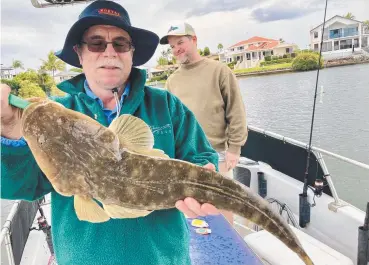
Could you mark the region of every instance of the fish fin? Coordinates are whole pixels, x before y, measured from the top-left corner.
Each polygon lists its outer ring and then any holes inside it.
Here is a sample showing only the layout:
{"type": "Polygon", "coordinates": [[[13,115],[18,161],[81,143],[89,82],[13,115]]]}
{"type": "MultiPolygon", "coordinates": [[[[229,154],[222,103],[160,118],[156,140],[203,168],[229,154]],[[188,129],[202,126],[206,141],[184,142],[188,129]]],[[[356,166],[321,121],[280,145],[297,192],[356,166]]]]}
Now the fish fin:
{"type": "Polygon", "coordinates": [[[136,149],[152,149],[154,144],[154,137],[148,125],[144,121],[139,118],[135,117],[131,115],[125,115],[120,116],[112,121],[109,128],[118,135],[120,141],[120,145],[133,151],[136,149]]]}
{"type": "Polygon", "coordinates": [[[76,195],[74,198],[74,205],[77,216],[79,220],[89,221],[90,222],[95,223],[99,223],[108,221],[110,218],[106,212],[92,199],[91,198],[87,198],[87,199],[81,196],[76,195]]]}
{"type": "Polygon", "coordinates": [[[141,210],[127,208],[112,204],[104,204],[103,207],[107,214],[112,218],[135,218],[142,217],[146,216],[152,212],[153,211],[141,210]]]}
{"type": "Polygon", "coordinates": [[[169,158],[169,156],[165,154],[163,150],[159,149],[147,149],[135,148],[134,152],[138,154],[140,154],[148,156],[158,157],[165,158],[169,158]]]}
{"type": "Polygon", "coordinates": [[[154,137],[150,128],[143,120],[134,116],[124,114],[113,120],[109,127],[113,132],[117,134],[121,146],[135,153],[150,156],[166,158],[170,158],[162,150],[158,149],[153,149],[154,141],[154,137]]]}

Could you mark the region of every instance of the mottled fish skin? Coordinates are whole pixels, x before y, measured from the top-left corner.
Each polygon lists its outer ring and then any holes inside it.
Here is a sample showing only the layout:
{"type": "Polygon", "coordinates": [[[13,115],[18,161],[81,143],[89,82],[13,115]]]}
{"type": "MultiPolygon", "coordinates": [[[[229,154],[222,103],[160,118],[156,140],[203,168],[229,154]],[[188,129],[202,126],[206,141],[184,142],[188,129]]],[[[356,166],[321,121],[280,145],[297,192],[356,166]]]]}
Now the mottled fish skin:
{"type": "Polygon", "coordinates": [[[225,209],[248,219],[267,230],[278,238],[293,251],[308,265],[314,264],[305,252],[292,230],[279,214],[275,213],[265,200],[245,186],[216,172],[205,169],[187,162],[174,159],[154,157],[138,154],[119,147],[119,141],[114,133],[87,116],[67,109],[54,103],[46,102],[25,110],[23,117],[23,134],[29,144],[37,162],[57,191],[65,196],[80,195],[94,198],[105,204],[112,204],[134,209],[147,210],[156,210],[174,208],[175,202],[191,196],[201,203],[210,203],[220,209],[225,209]]]}

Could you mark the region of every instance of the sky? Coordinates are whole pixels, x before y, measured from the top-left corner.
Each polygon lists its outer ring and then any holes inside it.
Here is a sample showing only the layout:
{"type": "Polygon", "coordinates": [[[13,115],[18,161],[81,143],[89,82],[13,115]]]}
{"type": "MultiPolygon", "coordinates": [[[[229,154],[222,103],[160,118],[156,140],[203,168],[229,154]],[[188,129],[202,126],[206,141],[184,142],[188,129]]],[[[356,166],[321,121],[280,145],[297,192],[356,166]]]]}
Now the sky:
{"type": "MultiPolygon", "coordinates": [[[[282,38],[289,43],[296,43],[302,50],[308,47],[310,30],[323,22],[325,0],[319,0],[212,0],[114,0],[122,5],[128,12],[133,26],[143,28],[154,32],[161,37],[166,33],[170,26],[180,22],[188,22],[194,27],[198,37],[198,46],[202,49],[207,45],[212,52],[216,52],[218,44],[222,43],[225,48],[254,36],[276,39],[282,38]]],[[[41,59],[46,59],[48,52],[60,50],[63,46],[65,38],[70,28],[87,4],[77,4],[69,6],[45,8],[39,9],[33,7],[30,0],[1,0],[0,6],[1,14],[1,65],[10,66],[13,60],[21,60],[26,68],[38,69],[42,63],[41,59]]],[[[335,15],[343,15],[350,11],[359,21],[369,20],[369,0],[328,0],[327,19],[335,15]]],[[[145,66],[154,67],[161,51],[168,48],[168,45],[159,45],[155,53],[149,62],[145,66]]]]}

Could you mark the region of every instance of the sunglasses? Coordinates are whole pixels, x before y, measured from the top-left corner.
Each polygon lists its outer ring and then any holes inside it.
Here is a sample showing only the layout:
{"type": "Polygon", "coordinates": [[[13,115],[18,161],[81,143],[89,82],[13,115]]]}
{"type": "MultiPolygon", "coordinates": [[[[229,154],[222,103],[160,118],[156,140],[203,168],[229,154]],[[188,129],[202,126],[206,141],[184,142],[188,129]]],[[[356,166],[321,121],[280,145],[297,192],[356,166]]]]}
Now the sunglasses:
{"type": "Polygon", "coordinates": [[[89,51],[94,52],[103,52],[106,50],[107,46],[109,43],[113,45],[114,50],[118,53],[124,53],[135,49],[131,41],[120,39],[116,39],[118,40],[113,40],[112,42],[108,42],[104,40],[90,40],[86,42],[85,41],[81,41],[82,44],[86,44],[88,48],[89,51]]]}

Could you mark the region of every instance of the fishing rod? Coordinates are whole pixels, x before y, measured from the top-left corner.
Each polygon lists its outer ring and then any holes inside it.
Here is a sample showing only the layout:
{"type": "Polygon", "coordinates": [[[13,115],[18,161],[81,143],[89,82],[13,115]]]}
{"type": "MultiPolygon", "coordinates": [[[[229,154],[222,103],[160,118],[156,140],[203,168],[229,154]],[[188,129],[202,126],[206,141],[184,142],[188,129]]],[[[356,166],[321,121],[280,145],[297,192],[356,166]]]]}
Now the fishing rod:
{"type": "MultiPolygon", "coordinates": [[[[321,36],[320,49],[319,54],[318,67],[316,79],[314,99],[312,116],[309,141],[306,166],[304,181],[303,192],[299,196],[299,223],[300,227],[305,227],[310,221],[310,209],[311,207],[309,203],[307,195],[308,185],[308,178],[310,163],[310,156],[312,152],[312,146],[311,148],[312,140],[313,130],[315,115],[317,92],[319,77],[320,70],[321,66],[321,60],[323,41],[324,31],[326,20],[326,16],[328,0],[326,0],[325,3],[324,17],[321,36]]],[[[319,183],[320,187],[322,183],[319,183]]]]}

